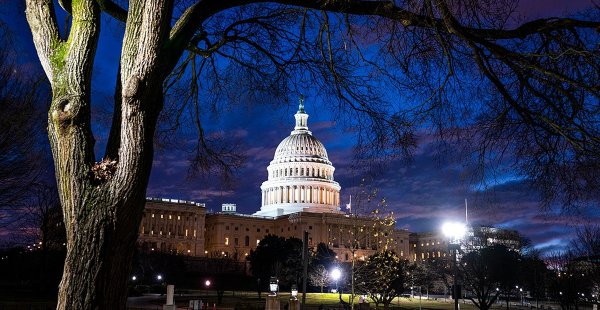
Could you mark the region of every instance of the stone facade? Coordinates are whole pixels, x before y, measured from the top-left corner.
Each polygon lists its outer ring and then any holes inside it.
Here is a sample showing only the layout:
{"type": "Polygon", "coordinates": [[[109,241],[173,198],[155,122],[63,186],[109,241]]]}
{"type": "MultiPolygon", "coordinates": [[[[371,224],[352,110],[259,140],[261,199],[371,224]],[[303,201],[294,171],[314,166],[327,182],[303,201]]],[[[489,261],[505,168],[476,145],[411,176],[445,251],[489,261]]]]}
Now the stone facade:
{"type": "Polygon", "coordinates": [[[409,232],[404,230],[374,227],[378,221],[368,218],[360,218],[345,214],[300,212],[274,218],[226,213],[208,214],[206,218],[206,248],[210,257],[232,257],[236,259],[244,259],[258,244],[265,236],[271,234],[286,238],[294,237],[302,240],[304,230],[308,232],[308,247],[315,247],[320,243],[326,244],[337,253],[339,261],[351,261],[351,255],[363,259],[375,253],[378,248],[385,247],[392,249],[403,257],[409,258],[409,232]]]}
{"type": "Polygon", "coordinates": [[[195,256],[201,256],[205,255],[205,244],[204,235],[206,210],[204,204],[186,201],[170,199],[155,199],[149,198],[146,203],[144,212],[139,231],[138,243],[143,251],[158,251],[195,256]]]}

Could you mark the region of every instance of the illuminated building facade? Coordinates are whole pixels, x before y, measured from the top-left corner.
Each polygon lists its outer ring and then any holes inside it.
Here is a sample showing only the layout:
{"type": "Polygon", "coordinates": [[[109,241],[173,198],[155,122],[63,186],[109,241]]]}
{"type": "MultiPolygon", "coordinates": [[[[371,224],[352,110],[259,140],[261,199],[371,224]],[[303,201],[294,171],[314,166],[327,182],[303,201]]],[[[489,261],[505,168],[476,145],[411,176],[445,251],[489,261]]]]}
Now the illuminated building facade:
{"type": "Polygon", "coordinates": [[[158,199],[148,198],[146,202],[144,213],[139,230],[138,243],[143,251],[156,251],[195,256],[200,256],[204,255],[204,234],[206,209],[204,204],[200,203],[171,199],[158,199]]]}

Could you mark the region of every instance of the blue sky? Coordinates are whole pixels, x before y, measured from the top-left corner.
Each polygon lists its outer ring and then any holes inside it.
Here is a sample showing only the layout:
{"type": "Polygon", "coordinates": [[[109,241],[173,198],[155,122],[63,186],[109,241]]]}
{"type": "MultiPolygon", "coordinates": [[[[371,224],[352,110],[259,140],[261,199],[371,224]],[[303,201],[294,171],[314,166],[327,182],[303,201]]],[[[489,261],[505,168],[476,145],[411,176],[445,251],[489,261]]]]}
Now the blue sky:
{"type": "MultiPolygon", "coordinates": [[[[441,156],[434,151],[437,145],[432,134],[424,130],[418,134],[419,144],[410,163],[398,160],[390,162],[384,170],[367,181],[367,185],[378,190],[378,197],[386,199],[388,209],[394,211],[399,227],[419,232],[439,229],[443,221],[464,218],[464,198],[469,200],[469,218],[472,223],[515,229],[530,239],[536,247],[547,252],[563,248],[574,233],[576,227],[583,224],[600,222],[600,213],[597,207],[582,210],[578,213],[565,215],[556,210],[540,210],[539,196],[528,187],[525,181],[516,177],[519,173],[507,167],[497,171],[496,176],[486,175],[487,187],[483,187],[480,182],[474,182],[473,169],[468,163],[453,159],[460,156],[450,153],[441,156]]],[[[217,176],[207,177],[191,176],[188,161],[195,139],[180,137],[177,148],[158,148],[146,196],[192,200],[206,203],[208,209],[218,211],[222,203],[236,203],[240,212],[253,213],[260,208],[260,185],[267,177],[267,167],[279,142],[288,136],[293,127],[293,114],[297,108],[297,94],[290,94],[288,101],[257,105],[247,102],[232,105],[217,116],[208,117],[205,121],[209,129],[239,143],[239,151],[248,156],[245,166],[237,172],[234,184],[230,186],[222,185],[217,176]]],[[[325,106],[321,99],[309,94],[306,99],[306,110],[309,115],[309,128],[326,147],[331,161],[336,168],[335,177],[342,187],[342,205],[347,202],[349,195],[359,193],[362,176],[353,167],[355,137],[325,106]]],[[[94,71],[93,90],[94,131],[97,142],[97,154],[101,155],[105,141],[120,49],[121,27],[112,20],[103,24],[94,71]]],[[[18,58],[23,74],[41,72],[31,41],[31,37],[23,13],[25,7],[10,0],[0,0],[0,16],[14,33],[18,58]]],[[[529,18],[557,15],[575,12],[590,5],[590,1],[574,0],[534,1],[522,1],[520,11],[529,18]]]]}

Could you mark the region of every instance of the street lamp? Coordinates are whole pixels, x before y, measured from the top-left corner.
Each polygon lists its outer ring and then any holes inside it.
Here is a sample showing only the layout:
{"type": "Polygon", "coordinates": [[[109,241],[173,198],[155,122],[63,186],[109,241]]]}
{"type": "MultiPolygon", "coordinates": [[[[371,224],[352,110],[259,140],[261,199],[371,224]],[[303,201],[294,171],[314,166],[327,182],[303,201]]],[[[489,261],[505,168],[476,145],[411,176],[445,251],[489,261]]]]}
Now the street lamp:
{"type": "Polygon", "coordinates": [[[336,267],[331,272],[331,276],[334,281],[335,281],[336,287],[336,293],[338,290],[338,280],[340,279],[341,275],[341,271],[340,269],[336,267]]]}
{"type": "Polygon", "coordinates": [[[442,227],[442,231],[444,235],[448,238],[448,248],[452,250],[453,258],[454,271],[453,278],[453,294],[455,307],[454,308],[455,310],[459,310],[459,306],[458,299],[460,294],[460,290],[458,289],[457,280],[458,267],[457,264],[457,253],[460,248],[460,241],[464,236],[466,232],[466,228],[464,224],[460,223],[445,223],[442,227]]]}
{"type": "Polygon", "coordinates": [[[270,295],[272,296],[276,296],[278,291],[278,279],[274,276],[270,278],[269,287],[272,294],[270,295]]]}
{"type": "Polygon", "coordinates": [[[298,289],[296,283],[295,285],[294,283],[291,287],[291,297],[290,299],[295,301],[296,299],[297,301],[298,289]]]}
{"type": "Polygon", "coordinates": [[[207,290],[210,286],[211,284],[211,281],[207,279],[204,283],[207,290]]]}
{"type": "Polygon", "coordinates": [[[524,302],[523,294],[523,290],[521,287],[519,290],[521,298],[521,306],[523,306],[524,302]]]}

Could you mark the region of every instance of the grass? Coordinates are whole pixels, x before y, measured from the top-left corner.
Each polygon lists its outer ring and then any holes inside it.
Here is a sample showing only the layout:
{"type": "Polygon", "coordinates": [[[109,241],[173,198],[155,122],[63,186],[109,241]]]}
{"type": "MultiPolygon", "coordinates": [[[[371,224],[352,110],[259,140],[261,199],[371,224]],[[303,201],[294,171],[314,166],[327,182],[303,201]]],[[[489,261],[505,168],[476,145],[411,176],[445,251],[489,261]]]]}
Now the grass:
{"type": "MultiPolygon", "coordinates": [[[[264,309],[265,303],[266,293],[262,294],[261,300],[255,292],[234,292],[228,291],[224,294],[222,303],[216,308],[221,309],[264,309]]],[[[390,305],[390,308],[406,310],[454,310],[454,305],[452,300],[440,301],[415,298],[408,298],[403,297],[395,299],[390,305]]],[[[343,309],[340,305],[338,294],[330,293],[308,293],[306,296],[306,308],[312,310],[321,309],[321,305],[324,310],[336,309],[343,309]]],[[[217,301],[216,292],[204,292],[190,292],[192,296],[176,296],[175,299],[178,305],[185,305],[191,299],[201,299],[211,305],[217,301]]],[[[289,293],[282,293],[279,295],[281,310],[287,304],[290,297],[289,293]]],[[[475,310],[476,308],[471,304],[466,304],[460,303],[460,310],[475,310]]],[[[342,294],[342,298],[345,302],[349,301],[350,294],[342,294]]],[[[371,308],[375,308],[375,304],[370,300],[368,300],[371,308]]],[[[355,299],[355,304],[358,304],[358,295],[355,299]]],[[[160,299],[161,303],[165,297],[161,297],[160,299]]],[[[301,293],[297,298],[301,300],[301,293]]],[[[381,309],[384,306],[379,305],[381,309]]]]}

